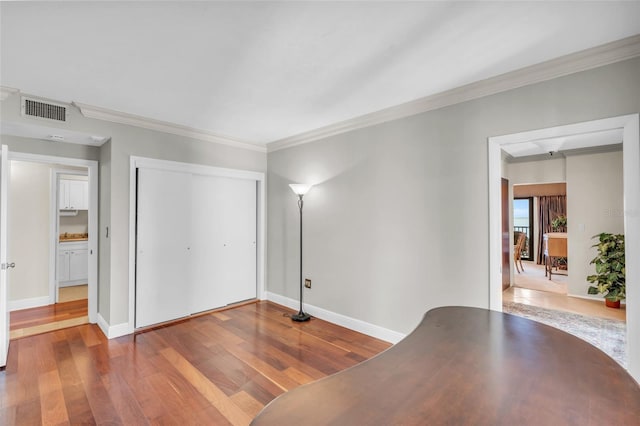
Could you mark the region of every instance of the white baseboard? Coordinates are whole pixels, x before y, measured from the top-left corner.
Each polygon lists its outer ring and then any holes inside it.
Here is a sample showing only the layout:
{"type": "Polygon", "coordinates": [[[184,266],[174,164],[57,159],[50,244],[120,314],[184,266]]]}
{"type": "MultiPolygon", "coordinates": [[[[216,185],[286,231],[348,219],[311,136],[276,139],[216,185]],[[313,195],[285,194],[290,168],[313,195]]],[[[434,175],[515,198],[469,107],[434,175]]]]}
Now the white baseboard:
{"type": "Polygon", "coordinates": [[[48,295],[46,296],[38,297],[21,299],[13,301],[8,301],[8,308],[10,312],[12,311],[37,307],[45,306],[50,304],[50,300],[48,295]]]}
{"type": "Polygon", "coordinates": [[[129,323],[123,323],[112,326],[110,326],[102,316],[98,312],[98,319],[97,323],[100,328],[105,336],[109,339],[120,337],[131,333],[129,330],[129,323]]]}
{"type": "MultiPolygon", "coordinates": [[[[394,344],[403,339],[407,335],[357,319],[353,318],[311,305],[304,303],[304,310],[311,315],[318,318],[350,329],[362,333],[394,344]]],[[[275,303],[294,309],[299,309],[299,301],[280,295],[270,292],[265,292],[266,299],[275,303]]]]}
{"type": "MultiPolygon", "coordinates": [[[[602,295],[583,295],[571,294],[567,294],[567,296],[572,297],[589,300],[599,301],[604,303],[604,296],[602,295]]],[[[623,299],[622,304],[626,304],[626,299],[623,299]]]]}

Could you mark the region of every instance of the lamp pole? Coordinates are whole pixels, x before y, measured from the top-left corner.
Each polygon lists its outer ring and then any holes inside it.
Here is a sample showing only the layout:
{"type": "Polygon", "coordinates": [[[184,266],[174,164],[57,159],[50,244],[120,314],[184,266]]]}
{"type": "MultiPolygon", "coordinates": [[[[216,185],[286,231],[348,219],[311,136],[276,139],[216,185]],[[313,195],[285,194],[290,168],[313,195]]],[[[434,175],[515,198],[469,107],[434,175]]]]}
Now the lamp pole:
{"type": "Polygon", "coordinates": [[[296,185],[292,184],[290,186],[294,192],[298,195],[298,203],[300,218],[300,236],[299,234],[300,242],[300,279],[299,283],[300,287],[300,308],[298,313],[291,316],[292,321],[302,322],[310,320],[310,315],[303,311],[303,233],[303,197],[310,189],[312,185],[296,185]]]}

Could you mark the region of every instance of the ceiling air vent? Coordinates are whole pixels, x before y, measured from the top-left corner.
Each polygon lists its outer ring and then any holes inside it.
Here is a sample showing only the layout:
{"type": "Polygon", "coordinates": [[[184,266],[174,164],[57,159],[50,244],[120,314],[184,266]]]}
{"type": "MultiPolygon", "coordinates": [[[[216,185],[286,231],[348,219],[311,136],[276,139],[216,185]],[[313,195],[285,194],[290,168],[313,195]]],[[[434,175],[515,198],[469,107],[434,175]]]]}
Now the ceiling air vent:
{"type": "Polygon", "coordinates": [[[66,106],[55,104],[27,98],[22,98],[22,111],[24,115],[34,117],[65,122],[66,122],[66,106]]]}

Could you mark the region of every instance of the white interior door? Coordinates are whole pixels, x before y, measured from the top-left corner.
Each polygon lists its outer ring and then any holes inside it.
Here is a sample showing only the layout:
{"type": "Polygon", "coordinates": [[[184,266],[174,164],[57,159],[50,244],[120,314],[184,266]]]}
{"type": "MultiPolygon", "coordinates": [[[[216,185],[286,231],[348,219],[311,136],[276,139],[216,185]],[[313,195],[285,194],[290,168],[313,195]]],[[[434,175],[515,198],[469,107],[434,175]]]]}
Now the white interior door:
{"type": "Polygon", "coordinates": [[[257,186],[255,180],[139,168],[137,177],[136,292],[135,326],[139,328],[257,297],[257,198],[257,186]]]}
{"type": "Polygon", "coordinates": [[[9,347],[9,322],[7,272],[9,267],[7,253],[8,243],[7,233],[8,229],[7,225],[9,177],[8,148],[6,145],[2,145],[0,155],[0,257],[0,367],[6,366],[9,347]]]}
{"type": "Polygon", "coordinates": [[[182,317],[189,315],[189,231],[191,227],[188,221],[190,205],[190,175],[183,173],[146,169],[138,169],[138,177],[136,259],[136,310],[135,327],[142,327],[182,317]]]}
{"type": "Polygon", "coordinates": [[[215,177],[203,175],[192,175],[191,221],[193,232],[191,236],[191,261],[190,270],[191,276],[190,313],[196,313],[227,305],[229,300],[226,290],[222,284],[225,279],[225,272],[224,241],[225,226],[223,220],[222,209],[226,201],[221,179],[215,177]]]}
{"type": "Polygon", "coordinates": [[[192,226],[191,245],[191,313],[200,312],[257,297],[256,255],[256,181],[244,179],[197,175],[192,176],[192,211],[191,222],[192,226]]]}
{"type": "Polygon", "coordinates": [[[256,181],[242,179],[218,178],[222,180],[223,192],[227,201],[222,206],[222,220],[224,224],[224,252],[225,278],[223,282],[224,287],[227,291],[228,303],[234,303],[257,297],[257,289],[256,224],[257,220],[256,199],[256,181]]]}

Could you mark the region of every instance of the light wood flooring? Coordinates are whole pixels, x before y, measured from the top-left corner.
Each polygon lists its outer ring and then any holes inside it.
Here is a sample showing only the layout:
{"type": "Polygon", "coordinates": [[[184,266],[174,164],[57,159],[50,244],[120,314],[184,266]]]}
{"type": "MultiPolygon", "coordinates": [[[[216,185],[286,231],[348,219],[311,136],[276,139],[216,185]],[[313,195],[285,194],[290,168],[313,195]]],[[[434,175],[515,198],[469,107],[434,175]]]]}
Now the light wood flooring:
{"type": "Polygon", "coordinates": [[[568,271],[561,271],[557,274],[553,273],[550,281],[545,275],[544,265],[539,265],[531,261],[523,261],[523,271],[520,273],[514,272],[514,285],[503,292],[503,302],[513,302],[550,309],[570,312],[587,316],[626,321],[626,308],[623,304],[621,309],[607,308],[602,301],[579,298],[567,295],[568,271]]]}
{"type": "Polygon", "coordinates": [[[59,288],[58,301],[61,302],[75,301],[77,300],[88,299],[88,285],[86,284],[84,285],[80,285],[67,287],[63,287],[59,288]]]}
{"type": "Polygon", "coordinates": [[[67,287],[59,289],[59,303],[52,305],[15,311],[10,313],[10,339],[15,339],[88,323],[87,285],[67,287]]]}
{"type": "Polygon", "coordinates": [[[7,370],[0,373],[0,424],[124,424],[129,425],[162,424],[247,425],[263,406],[285,391],[345,369],[369,358],[388,348],[390,344],[314,318],[307,323],[295,323],[285,316],[294,312],[271,302],[258,302],[221,312],[209,314],[135,335],[107,340],[95,325],[84,325],[11,341],[7,370]]]}

